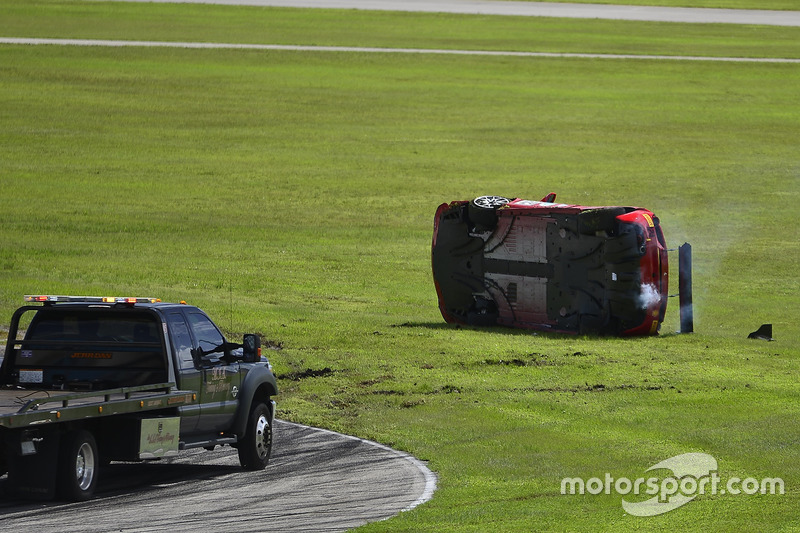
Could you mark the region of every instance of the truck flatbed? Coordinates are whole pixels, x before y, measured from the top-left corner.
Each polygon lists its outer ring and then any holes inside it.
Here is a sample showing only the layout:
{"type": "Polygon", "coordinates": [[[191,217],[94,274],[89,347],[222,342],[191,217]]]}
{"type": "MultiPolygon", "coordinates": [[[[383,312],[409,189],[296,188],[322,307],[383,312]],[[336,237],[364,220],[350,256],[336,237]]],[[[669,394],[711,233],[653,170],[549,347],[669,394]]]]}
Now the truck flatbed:
{"type": "Polygon", "coordinates": [[[0,427],[14,428],[46,423],[63,422],[91,417],[100,417],[165,409],[197,403],[197,394],[193,391],[177,390],[174,383],[157,384],[84,392],[8,387],[0,389],[0,427]]]}

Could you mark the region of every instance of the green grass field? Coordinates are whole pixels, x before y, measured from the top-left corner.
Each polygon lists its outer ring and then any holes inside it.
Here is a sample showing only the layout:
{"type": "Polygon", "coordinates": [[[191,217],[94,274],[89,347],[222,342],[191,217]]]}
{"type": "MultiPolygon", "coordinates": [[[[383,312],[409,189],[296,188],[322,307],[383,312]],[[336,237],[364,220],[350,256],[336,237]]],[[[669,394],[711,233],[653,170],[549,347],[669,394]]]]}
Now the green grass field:
{"type": "MultiPolygon", "coordinates": [[[[439,487],[432,501],[389,521],[366,526],[363,531],[622,531],[729,530],[796,531],[800,499],[800,365],[798,204],[800,200],[800,109],[797,105],[800,68],[797,64],[300,52],[0,45],[0,312],[4,326],[26,293],[151,295],[201,305],[234,337],[257,330],[277,348],[269,354],[280,378],[279,417],[370,438],[413,453],[439,474],[439,487]],[[551,336],[511,330],[450,327],[439,316],[429,265],[433,213],[440,203],[485,194],[516,195],[537,200],[553,190],[567,203],[642,205],[659,214],[669,244],[693,243],[696,334],[678,336],[676,301],[658,338],[624,339],[551,336]],[[619,494],[560,495],[564,477],[642,477],[657,462],[690,451],[715,456],[721,479],[781,477],[785,495],[704,495],[665,515],[646,518],[625,514],[619,494]],[[763,323],[773,323],[776,342],[750,341],[746,335],[763,323]]],[[[108,38],[549,51],[733,56],[800,57],[799,30],[581,21],[217,7],[0,0],[4,36],[108,38]]]]}

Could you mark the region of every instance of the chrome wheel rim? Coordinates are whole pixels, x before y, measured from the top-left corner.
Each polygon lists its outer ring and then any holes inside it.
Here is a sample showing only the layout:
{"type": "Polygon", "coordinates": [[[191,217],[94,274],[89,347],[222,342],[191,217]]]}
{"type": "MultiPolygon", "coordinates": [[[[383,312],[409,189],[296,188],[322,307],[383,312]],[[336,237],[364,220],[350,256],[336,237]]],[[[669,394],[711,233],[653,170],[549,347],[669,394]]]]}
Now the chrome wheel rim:
{"type": "Polygon", "coordinates": [[[91,486],[94,476],[96,464],[96,460],[94,452],[89,443],[83,442],[80,447],[76,458],[75,473],[79,488],[85,491],[91,486]]]}
{"type": "Polygon", "coordinates": [[[507,198],[499,196],[483,196],[475,199],[474,202],[476,206],[483,208],[489,209],[493,209],[498,208],[508,203],[509,201],[507,198]]]}
{"type": "Polygon", "coordinates": [[[271,440],[271,434],[267,417],[263,415],[260,415],[256,423],[255,438],[256,451],[260,459],[263,459],[268,456],[270,450],[271,440]]]}

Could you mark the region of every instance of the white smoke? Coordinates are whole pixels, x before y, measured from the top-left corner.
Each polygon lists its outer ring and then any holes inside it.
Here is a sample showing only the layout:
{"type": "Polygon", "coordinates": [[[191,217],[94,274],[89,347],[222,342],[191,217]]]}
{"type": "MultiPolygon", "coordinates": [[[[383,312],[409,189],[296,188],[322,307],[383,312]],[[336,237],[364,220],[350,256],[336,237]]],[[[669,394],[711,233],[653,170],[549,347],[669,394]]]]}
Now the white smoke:
{"type": "Polygon", "coordinates": [[[652,284],[642,284],[638,302],[641,308],[645,310],[653,306],[658,305],[661,301],[661,295],[657,287],[652,284]]]}

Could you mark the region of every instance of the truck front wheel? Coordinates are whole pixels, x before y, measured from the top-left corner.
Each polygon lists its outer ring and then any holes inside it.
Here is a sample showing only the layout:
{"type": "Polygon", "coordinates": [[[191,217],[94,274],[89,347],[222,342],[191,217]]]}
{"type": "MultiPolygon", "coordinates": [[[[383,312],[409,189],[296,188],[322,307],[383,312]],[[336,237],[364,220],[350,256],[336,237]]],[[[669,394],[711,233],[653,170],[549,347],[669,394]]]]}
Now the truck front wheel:
{"type": "Polygon", "coordinates": [[[271,452],[272,442],[272,428],[270,424],[271,418],[269,408],[265,403],[255,403],[250,413],[246,433],[243,438],[238,444],[238,453],[241,465],[244,469],[253,471],[262,470],[267,466],[271,452]]]}
{"type": "Polygon", "coordinates": [[[89,499],[93,496],[97,483],[98,476],[99,456],[96,441],[90,432],[83,430],[67,433],[62,441],[61,454],[59,463],[57,488],[60,498],[71,501],[84,501],[89,499]]]}

